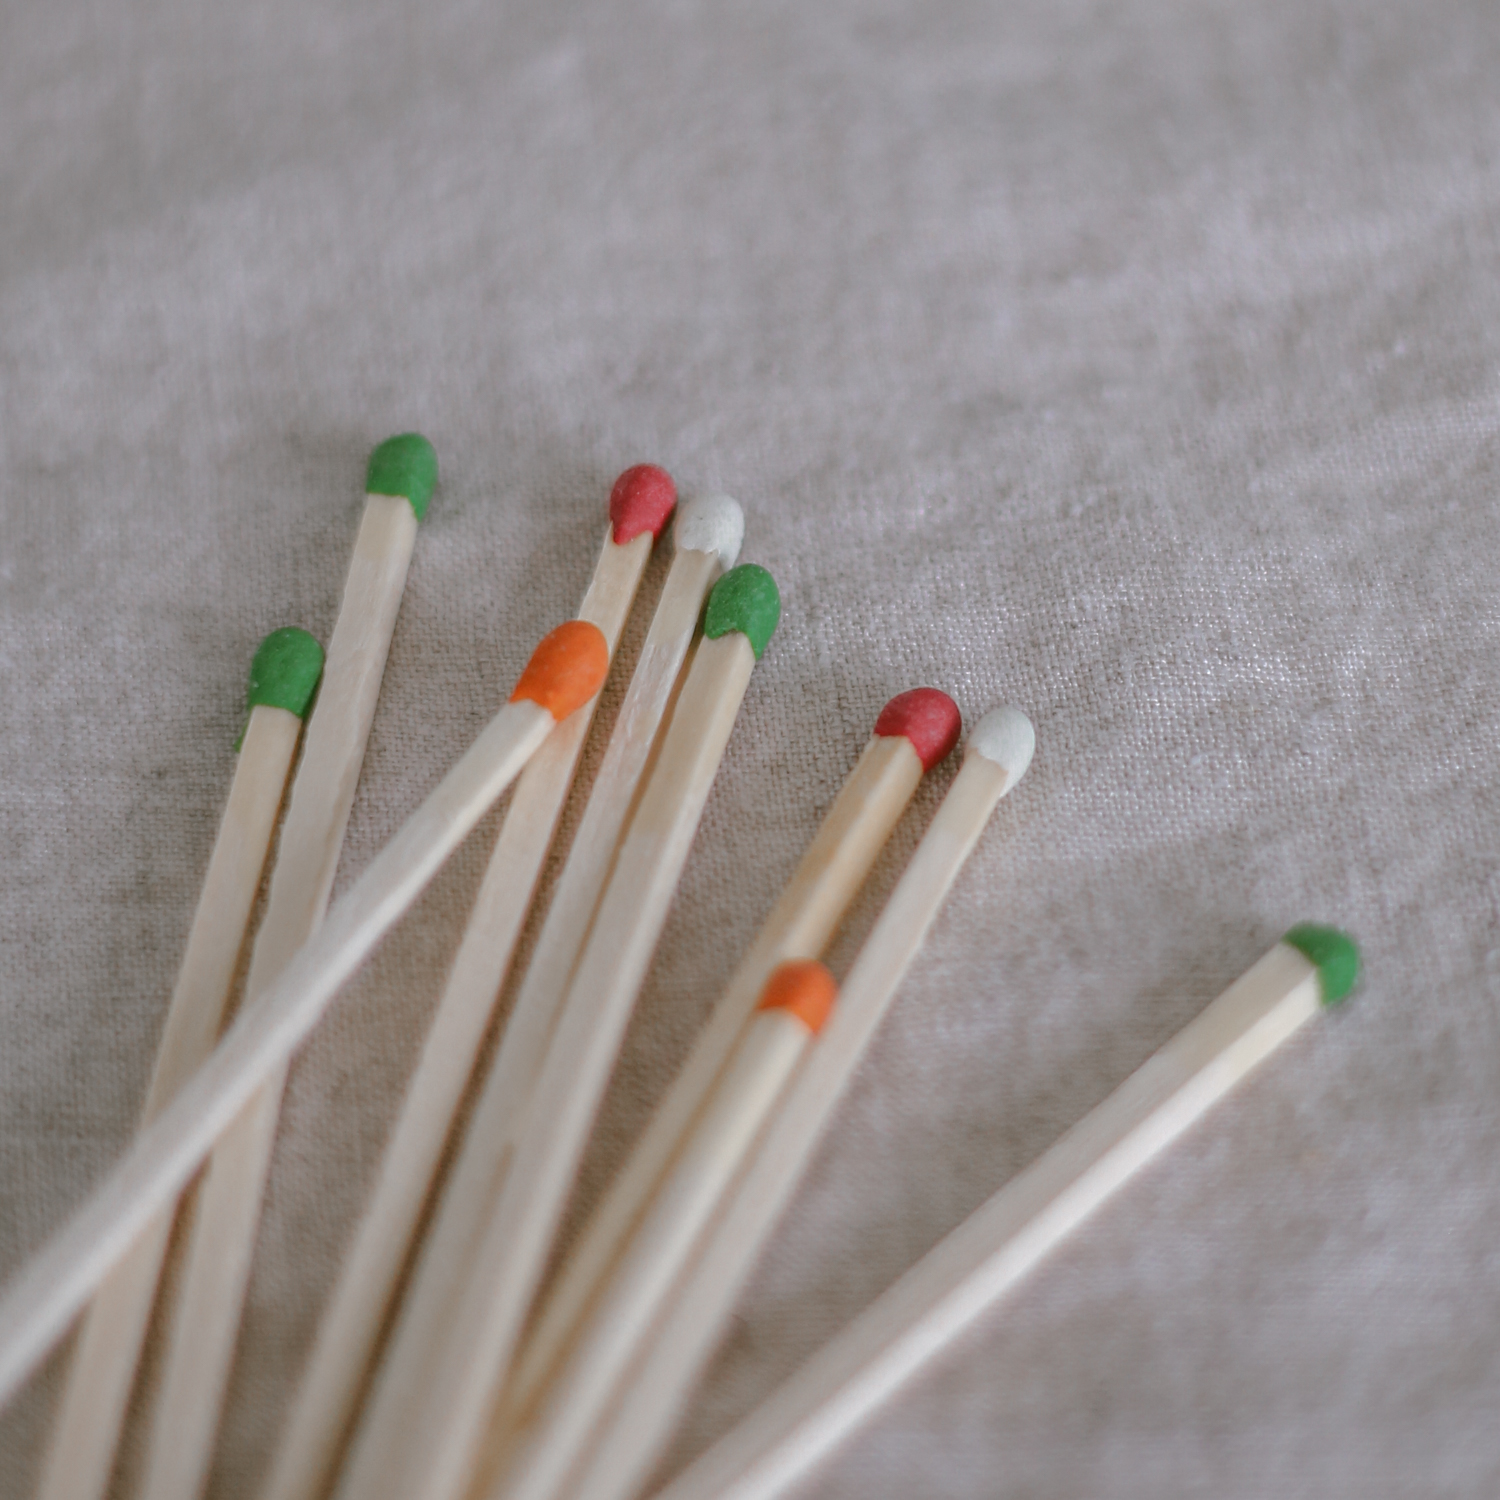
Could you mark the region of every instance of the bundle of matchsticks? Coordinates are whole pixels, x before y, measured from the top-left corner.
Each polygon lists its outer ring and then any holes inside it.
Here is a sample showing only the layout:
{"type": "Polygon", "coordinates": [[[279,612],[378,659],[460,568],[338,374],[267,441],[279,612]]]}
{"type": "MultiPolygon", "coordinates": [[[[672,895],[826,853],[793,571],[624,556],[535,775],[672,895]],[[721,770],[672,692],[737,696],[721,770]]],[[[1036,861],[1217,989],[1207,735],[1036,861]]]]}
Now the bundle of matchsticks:
{"type": "MultiPolygon", "coordinates": [[[[79,1325],[36,1493],[44,1500],[99,1500],[106,1492],[181,1199],[182,1266],[159,1317],[166,1353],[144,1435],[144,1494],[151,1500],[196,1500],[205,1487],[241,1315],[288,1062],[335,995],[497,798],[514,791],[381,1165],[264,1471],[262,1500],[624,1500],[641,1493],[838,1101],[975,842],[1031,761],[1035,734],[1018,708],[987,712],[970,731],[962,764],[840,987],[819,959],[921,781],[959,742],[959,709],[930,686],[902,691],[885,706],[832,807],[638,1143],[551,1282],[543,1278],[594,1119],[752,672],[778,626],[781,599],[767,571],[739,561],[744,517],[727,495],[685,501],[659,466],[629,468],[613,486],[603,547],[578,614],[539,643],[507,704],[338,903],[328,902],[412,549],[438,474],[432,446],[410,433],[374,450],[348,584],[327,654],[300,629],[273,631],[254,656],[237,766],[165,1026],[140,1133],[121,1165],[0,1302],[0,1397],[9,1396],[76,1321],[79,1325]],[[486,1072],[478,1061],[581,760],[594,709],[650,554],[674,515],[674,558],[611,735],[486,1072]],[[279,820],[281,833],[240,1003],[227,1027],[233,981],[279,820]],[[454,1122],[471,1087],[478,1100],[461,1132],[454,1122]]],[[[1298,926],[1140,1072],[928,1256],[755,1414],[668,1486],[672,1500],[774,1495],[793,1483],[1273,1048],[1354,984],[1356,950],[1333,928],[1298,926]]]]}

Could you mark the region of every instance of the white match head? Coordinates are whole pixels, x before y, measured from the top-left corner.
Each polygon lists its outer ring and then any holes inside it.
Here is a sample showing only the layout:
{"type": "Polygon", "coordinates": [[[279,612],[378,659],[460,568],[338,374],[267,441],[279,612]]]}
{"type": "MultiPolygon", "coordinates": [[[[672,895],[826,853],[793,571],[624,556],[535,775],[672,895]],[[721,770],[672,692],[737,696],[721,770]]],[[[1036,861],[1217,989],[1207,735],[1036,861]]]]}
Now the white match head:
{"type": "Polygon", "coordinates": [[[744,517],[740,504],[728,495],[716,494],[694,498],[679,507],[674,532],[676,549],[716,553],[725,572],[735,566],[742,543],[744,532],[744,517]]]}
{"type": "Polygon", "coordinates": [[[1014,706],[1005,706],[986,713],[974,728],[968,738],[967,753],[980,755],[1006,769],[1007,779],[1002,794],[1011,790],[1029,767],[1035,748],[1035,729],[1027,715],[1014,706]]]}

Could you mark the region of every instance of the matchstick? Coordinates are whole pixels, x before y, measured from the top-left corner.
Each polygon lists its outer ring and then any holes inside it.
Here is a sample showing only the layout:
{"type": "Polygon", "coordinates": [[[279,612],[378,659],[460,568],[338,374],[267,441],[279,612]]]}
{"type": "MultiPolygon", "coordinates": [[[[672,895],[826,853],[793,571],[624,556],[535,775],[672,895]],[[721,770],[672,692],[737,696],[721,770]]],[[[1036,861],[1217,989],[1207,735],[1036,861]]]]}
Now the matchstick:
{"type": "MultiPolygon", "coordinates": [[[[264,919],[254,941],[244,992],[248,1003],[263,993],[321,922],[329,900],[420,520],[426,512],[438,473],[432,444],[418,434],[405,434],[380,443],[368,461],[365,504],[339,614],[329,642],[322,687],[292,789],[271,878],[264,919]]],[[[202,1181],[197,1185],[182,1267],[167,1309],[164,1370],[153,1407],[143,1489],[154,1500],[196,1500],[206,1480],[249,1278],[266,1178],[269,1173],[284,1083],[284,1075],[272,1077],[214,1149],[202,1181]]]]}
{"type": "MultiPolygon", "coordinates": [[[[497,1477],[506,1500],[555,1500],[578,1451],[600,1419],[702,1233],[812,1038],[821,1030],[838,992],[831,973],[816,961],[794,961],[777,966],[766,983],[758,1006],[633,1236],[626,1245],[535,1418],[526,1429],[515,1458],[497,1477]]],[[[486,1477],[482,1472],[475,1493],[486,1492],[486,1477]]]]}
{"type": "MultiPolygon", "coordinates": [[[[323,648],[305,631],[289,627],[268,634],[253,658],[247,694],[248,719],[237,747],[240,754],[170,1005],[143,1113],[145,1123],[155,1117],[213,1045],[221,1025],[303,723],[323,668],[323,648]]],[[[171,1215],[162,1215],[100,1287],[82,1323],[37,1494],[39,1500],[84,1500],[105,1492],[172,1225],[171,1215]]]]}
{"type": "Polygon", "coordinates": [[[658,754],[626,833],[527,1106],[526,1120],[502,1189],[436,1352],[435,1367],[401,1371],[401,1382],[382,1369],[337,1493],[347,1500],[451,1500],[467,1480],[526,1311],[529,1307],[625,1028],[753,668],[778,623],[780,603],[775,584],[766,570],[746,564],[724,575],[709,596],[703,631],[658,754]]]}
{"type": "Polygon", "coordinates": [[[439,1359],[445,1330],[501,1191],[528,1101],[615,856],[620,837],[682,674],[710,588],[736,557],[744,530],[739,504],[725,495],[686,502],[674,526],[676,555],[608,746],[502,1037],[412,1273],[380,1368],[379,1397],[397,1409],[408,1401],[401,1391],[422,1389],[427,1370],[439,1359]]]}
{"type": "Polygon", "coordinates": [[[1029,720],[1016,708],[1002,708],[985,715],[969,738],[965,761],[847,975],[833,1016],[784,1095],[743,1171],[622,1387],[619,1401],[578,1458],[569,1477],[568,1500],[622,1500],[639,1489],[660,1457],[687,1400],[719,1340],[759,1254],[788,1203],[843,1093],[956,877],[998,803],[1029,766],[1036,738],[1029,720]]]}
{"type": "MultiPolygon", "coordinates": [[[[592,706],[569,717],[538,751],[517,783],[466,928],[383,1157],[380,1172],[319,1328],[263,1492],[267,1500],[318,1500],[329,1480],[428,1197],[453,1120],[470,1077],[569,792],[593,717],[592,706]]],[[[619,476],[609,497],[610,526],[578,617],[599,627],[612,656],[655,541],[676,506],[676,487],[664,469],[640,464],[619,476]]]]}
{"type": "Polygon", "coordinates": [[[331,908],[323,925],[258,1001],[243,1006],[213,1051],[74,1216],[13,1278],[0,1301],[0,1405],[9,1398],[156,1214],[170,1204],[232,1122],[310,1033],[333,997],[426,886],[454,850],[515,778],[555,726],[596,694],[608,668],[608,648],[596,625],[570,620],[540,642],[508,703],[349,889],[331,908]]]}
{"type": "Polygon", "coordinates": [[[962,730],[959,711],[949,696],[933,688],[915,688],[895,696],[877,717],[872,736],[786,888],[713,1011],[688,1058],[667,1091],[622,1170],[615,1176],[533,1319],[502,1401],[502,1412],[490,1435],[497,1462],[508,1425],[524,1421],[642,1212],[738,1040],[772,968],[785,960],[820,957],[925,773],[949,755],[962,730]]]}
{"type": "Polygon", "coordinates": [[[1273,949],[1074,1128],[935,1247],[749,1416],[666,1487],[658,1500],[768,1500],[801,1478],[983,1315],[1045,1256],[1189,1128],[1256,1066],[1318,1013],[1341,1002],[1354,986],[1360,964],[1354,943],[1339,931],[1305,924],[1292,929],[1273,949]]]}

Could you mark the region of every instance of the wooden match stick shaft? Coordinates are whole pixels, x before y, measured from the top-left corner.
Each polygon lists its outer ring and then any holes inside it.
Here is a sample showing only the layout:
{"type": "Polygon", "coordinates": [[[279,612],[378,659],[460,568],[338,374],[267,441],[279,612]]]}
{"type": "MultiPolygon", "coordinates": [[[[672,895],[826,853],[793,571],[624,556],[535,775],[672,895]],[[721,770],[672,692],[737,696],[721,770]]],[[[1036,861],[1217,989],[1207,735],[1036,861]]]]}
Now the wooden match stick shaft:
{"type": "Polygon", "coordinates": [[[749,640],[737,631],[699,643],[658,757],[619,853],[529,1103],[525,1130],[442,1341],[441,1358],[416,1388],[379,1387],[338,1493],[350,1500],[450,1500],[460,1494],[474,1464],[496,1394],[541,1272],[634,1000],[646,970],[756,659],[749,640]]]}
{"type": "Polygon", "coordinates": [[[841,990],[833,1016],[785,1094],[704,1243],[621,1390],[621,1398],[570,1475],[569,1500],[619,1500],[635,1492],[661,1454],[689,1394],[717,1344],[734,1305],[768,1237],[791,1198],[822,1133],[942,903],[999,800],[1016,778],[1004,767],[970,747],[967,758],[870,933],[841,990]]]}
{"type": "Polygon", "coordinates": [[[603,1289],[533,1422],[529,1424],[514,1460],[481,1477],[470,1493],[485,1494],[494,1482],[508,1500],[554,1500],[582,1444],[605,1411],[619,1381],[688,1260],[693,1247],[811,1039],[809,1026],[786,1010],[763,1010],[753,1017],[603,1289]]]}
{"type": "MultiPolygon", "coordinates": [[[[302,727],[301,716],[284,708],[259,703],[250,711],[233,780],[171,1002],[142,1118],[152,1120],[211,1048],[219,1032],[302,727]]],[[[163,1215],[101,1286],[83,1322],[38,1490],[38,1500],[82,1500],[105,1492],[172,1225],[171,1215],[163,1215]]]]}
{"type": "Polygon", "coordinates": [[[675,556],[613,732],[502,1037],[413,1271],[372,1398],[385,1414],[370,1413],[377,1431],[424,1388],[430,1368],[440,1359],[445,1332],[504,1181],[527,1104],[612,865],[619,840],[671,704],[702,613],[704,595],[721,571],[717,553],[683,548],[675,556]]]}
{"type": "MultiPolygon", "coordinates": [[[[366,499],[337,621],[329,641],[322,685],[288,804],[261,927],[255,938],[245,989],[247,1004],[263,994],[320,924],[328,905],[419,525],[417,513],[406,495],[370,494],[366,499]]],[[[155,1500],[195,1500],[206,1480],[249,1278],[264,1189],[274,1147],[285,1068],[277,1070],[216,1146],[196,1194],[182,1271],[168,1315],[168,1346],[152,1416],[143,1491],[155,1500]]]]}
{"type": "Polygon", "coordinates": [[[747,1418],[661,1492],[661,1500],[769,1500],[804,1475],[1018,1282],[1055,1246],[1189,1128],[1250,1071],[1323,1008],[1318,968],[1301,953],[1280,943],[1057,1143],[933,1249],[747,1418]]]}
{"type": "Polygon", "coordinates": [[[258,704],[249,715],[229,799],[193,923],[143,1112],[143,1121],[155,1118],[212,1048],[222,1026],[224,1012],[302,728],[303,719],[283,709],[258,704]],[[207,998],[202,1006],[192,1004],[194,994],[207,998]]]}
{"type": "Polygon", "coordinates": [[[544,741],[556,721],[538,702],[516,701],[504,706],[456,765],[329,913],[323,926],[258,1002],[243,1007],[212,1053],[62,1230],[13,1278],[0,1302],[0,1404],[8,1399],[156,1214],[171,1203],[228,1126],[313,1029],[327,1005],[544,741]]]}
{"type": "MultiPolygon", "coordinates": [[[[593,717],[592,708],[572,714],[548,739],[519,779],[383,1160],[378,1179],[318,1331],[312,1354],[289,1408],[289,1419],[263,1493],[267,1500],[317,1500],[328,1483],[459,1106],[566,801],[593,717]]],[[[608,535],[578,617],[598,626],[613,654],[655,539],[648,530],[620,546],[608,535]]]]}
{"type": "Polygon", "coordinates": [[[623,1169],[614,1179],[546,1296],[525,1342],[503,1400],[510,1421],[524,1420],[554,1369],[670,1161],[736,1045],[769,974],[782,961],[820,956],[919,784],[924,767],[907,737],[896,735],[871,738],[779,900],[715,1006],[690,1055],[665,1094],[623,1169]]]}

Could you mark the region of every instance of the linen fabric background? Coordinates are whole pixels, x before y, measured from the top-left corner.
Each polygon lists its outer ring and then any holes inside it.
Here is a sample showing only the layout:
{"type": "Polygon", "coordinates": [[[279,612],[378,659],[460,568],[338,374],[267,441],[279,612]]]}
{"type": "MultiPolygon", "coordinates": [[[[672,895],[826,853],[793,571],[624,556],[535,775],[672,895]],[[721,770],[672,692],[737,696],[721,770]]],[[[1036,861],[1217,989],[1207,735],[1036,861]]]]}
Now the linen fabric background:
{"type": "MultiPolygon", "coordinates": [[[[1496,481],[1500,443],[1500,11],[1486,0],[1020,0],[1013,4],[244,3],[6,5],[0,23],[0,840],[0,1275],[12,1275],[63,1221],[131,1138],[230,773],[251,651],[277,625],[332,629],[374,442],[415,427],[437,445],[442,479],[418,542],[339,877],[343,889],[487,721],[539,636],[577,606],[597,553],[610,481],[628,463],[663,462],[686,493],[728,489],[746,508],[746,549],[782,586],[784,621],[752,683],[592,1145],[570,1223],[597,1197],[816,827],[889,695],[922,682],[948,689],[969,717],[1009,700],[1033,715],[1039,752],[964,872],[740,1307],[662,1477],[722,1431],[1303,918],[1344,925],[1363,943],[1369,979],[1346,1010],[1306,1032],[1094,1221],[803,1487],[816,1498],[1492,1496],[1500,1486],[1500,996],[1496,481]]],[[[295,1065],[210,1495],[253,1496],[488,854],[493,816],[344,997],[295,1065]]],[[[0,1419],[0,1495],[30,1494],[65,1365],[59,1354],[0,1419]]],[[[931,776],[834,952],[842,973],[954,769],[931,776]]],[[[628,668],[666,566],[662,549],[626,641],[628,668]]],[[[138,1440],[115,1484],[130,1495],[138,1440]]]]}

